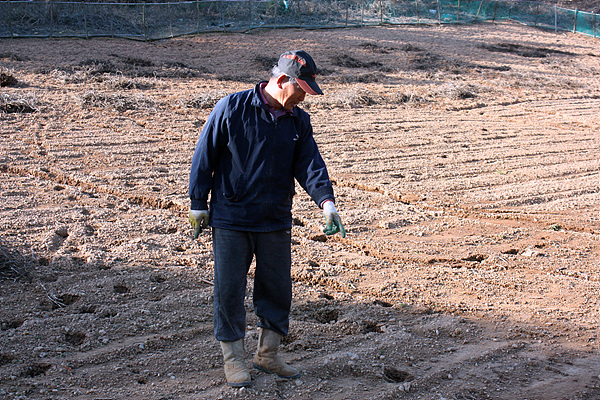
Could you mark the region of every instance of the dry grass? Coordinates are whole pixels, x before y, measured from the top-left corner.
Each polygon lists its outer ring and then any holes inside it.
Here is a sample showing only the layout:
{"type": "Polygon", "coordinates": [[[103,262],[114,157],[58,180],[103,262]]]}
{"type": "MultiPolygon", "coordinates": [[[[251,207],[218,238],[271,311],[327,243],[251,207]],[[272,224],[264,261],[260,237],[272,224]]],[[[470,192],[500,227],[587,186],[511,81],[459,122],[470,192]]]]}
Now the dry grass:
{"type": "Polygon", "coordinates": [[[30,113],[37,112],[39,107],[37,104],[37,101],[34,95],[26,94],[27,95],[13,94],[0,94],[0,112],[7,113],[30,113]]]}
{"type": "Polygon", "coordinates": [[[189,100],[182,101],[182,106],[189,108],[204,109],[212,109],[221,98],[225,97],[228,93],[225,91],[209,91],[201,94],[189,100]]]}
{"type": "Polygon", "coordinates": [[[0,71],[0,87],[4,87],[15,86],[18,84],[18,80],[11,74],[7,71],[0,71]]]}
{"type": "Polygon", "coordinates": [[[388,102],[385,96],[383,96],[372,90],[365,88],[354,88],[352,89],[336,91],[330,93],[325,97],[317,96],[309,98],[303,104],[305,108],[309,109],[315,107],[326,109],[335,108],[358,108],[371,106],[388,102]]]}
{"type": "Polygon", "coordinates": [[[156,86],[159,80],[152,78],[140,77],[132,78],[121,75],[117,75],[115,76],[108,76],[104,83],[108,89],[121,90],[146,89],[152,88],[156,86]]]}
{"type": "Polygon", "coordinates": [[[477,97],[476,93],[477,89],[473,85],[458,83],[450,82],[442,86],[437,93],[439,96],[448,98],[454,100],[470,99],[477,97]]]}
{"type": "Polygon", "coordinates": [[[107,94],[94,91],[88,91],[83,95],[81,103],[83,107],[87,107],[109,109],[114,109],[121,112],[129,110],[149,110],[156,109],[157,105],[155,101],[147,98],[142,95],[137,95],[107,94]]]}

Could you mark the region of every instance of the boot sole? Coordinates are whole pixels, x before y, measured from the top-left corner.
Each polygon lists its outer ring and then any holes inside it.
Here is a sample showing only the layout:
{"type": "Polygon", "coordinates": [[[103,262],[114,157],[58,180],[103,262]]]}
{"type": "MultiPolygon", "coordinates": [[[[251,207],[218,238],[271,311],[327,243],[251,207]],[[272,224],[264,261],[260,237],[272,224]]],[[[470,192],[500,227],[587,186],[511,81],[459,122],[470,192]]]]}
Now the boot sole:
{"type": "Polygon", "coordinates": [[[255,363],[253,363],[253,368],[262,372],[268,373],[271,374],[275,374],[279,377],[283,379],[292,380],[297,378],[300,377],[301,373],[299,371],[297,374],[290,376],[286,376],[280,375],[265,368],[255,363]]]}
{"type": "Polygon", "coordinates": [[[246,382],[237,383],[233,383],[227,382],[227,384],[231,387],[237,388],[240,387],[247,387],[251,386],[252,381],[248,381],[246,382]]]}

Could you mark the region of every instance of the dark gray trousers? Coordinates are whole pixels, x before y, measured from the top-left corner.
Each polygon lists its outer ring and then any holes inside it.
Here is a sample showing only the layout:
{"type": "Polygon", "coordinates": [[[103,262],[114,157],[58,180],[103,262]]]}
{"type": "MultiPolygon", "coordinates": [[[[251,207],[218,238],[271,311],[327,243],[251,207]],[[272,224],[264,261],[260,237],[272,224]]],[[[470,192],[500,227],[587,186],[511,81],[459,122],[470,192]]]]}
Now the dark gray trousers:
{"type": "Polygon", "coordinates": [[[247,275],[254,257],[256,257],[256,267],[253,292],[253,301],[255,313],[259,318],[258,326],[277,332],[282,335],[288,335],[292,292],[291,275],[291,230],[283,230],[272,232],[253,232],[237,231],[213,227],[214,275],[214,327],[215,337],[220,341],[235,341],[244,337],[246,328],[246,313],[244,302],[247,285],[247,275]]]}

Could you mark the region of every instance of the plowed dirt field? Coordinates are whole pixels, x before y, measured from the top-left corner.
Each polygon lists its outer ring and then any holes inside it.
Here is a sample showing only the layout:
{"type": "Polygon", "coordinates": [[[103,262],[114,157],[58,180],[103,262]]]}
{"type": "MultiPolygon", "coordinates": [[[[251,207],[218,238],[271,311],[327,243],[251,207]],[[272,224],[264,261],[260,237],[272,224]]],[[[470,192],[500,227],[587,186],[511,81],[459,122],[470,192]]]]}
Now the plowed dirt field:
{"type": "MultiPolygon", "coordinates": [[[[600,399],[600,41],[580,35],[551,32],[509,23],[462,26],[406,26],[353,29],[257,31],[245,34],[211,34],[146,43],[116,39],[0,40],[0,61],[6,84],[0,92],[0,231],[2,242],[0,293],[0,399],[298,399],[329,400],[356,399],[507,400],[600,399]],[[191,157],[200,131],[214,103],[225,94],[253,87],[284,50],[307,49],[322,70],[319,82],[326,96],[307,98],[302,107],[311,113],[315,136],[335,184],[337,205],[348,232],[347,238],[323,236],[323,215],[299,187],[294,206],[293,257],[294,300],[290,334],[281,350],[282,357],[304,371],[299,380],[288,382],[254,371],[252,388],[233,390],[224,381],[220,349],[212,334],[212,252],[209,232],[194,240],[187,219],[187,182],[191,157]]],[[[254,353],[257,333],[251,298],[252,269],[248,297],[248,358],[254,353]]]]}

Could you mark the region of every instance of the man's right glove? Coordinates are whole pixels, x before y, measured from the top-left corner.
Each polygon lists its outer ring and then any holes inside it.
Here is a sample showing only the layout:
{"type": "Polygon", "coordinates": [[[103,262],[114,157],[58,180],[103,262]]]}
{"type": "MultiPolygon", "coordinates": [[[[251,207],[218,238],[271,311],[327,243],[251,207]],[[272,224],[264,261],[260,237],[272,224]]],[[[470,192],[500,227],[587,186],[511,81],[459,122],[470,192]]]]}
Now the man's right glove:
{"type": "Polygon", "coordinates": [[[209,214],[208,210],[191,210],[189,213],[189,220],[191,224],[194,229],[194,237],[197,239],[202,230],[208,227],[209,214]]]}
{"type": "Polygon", "coordinates": [[[326,222],[326,228],[322,231],[327,235],[332,235],[340,231],[342,237],[346,237],[346,233],[340,217],[335,208],[334,202],[330,200],[323,202],[323,211],[326,222]]]}

